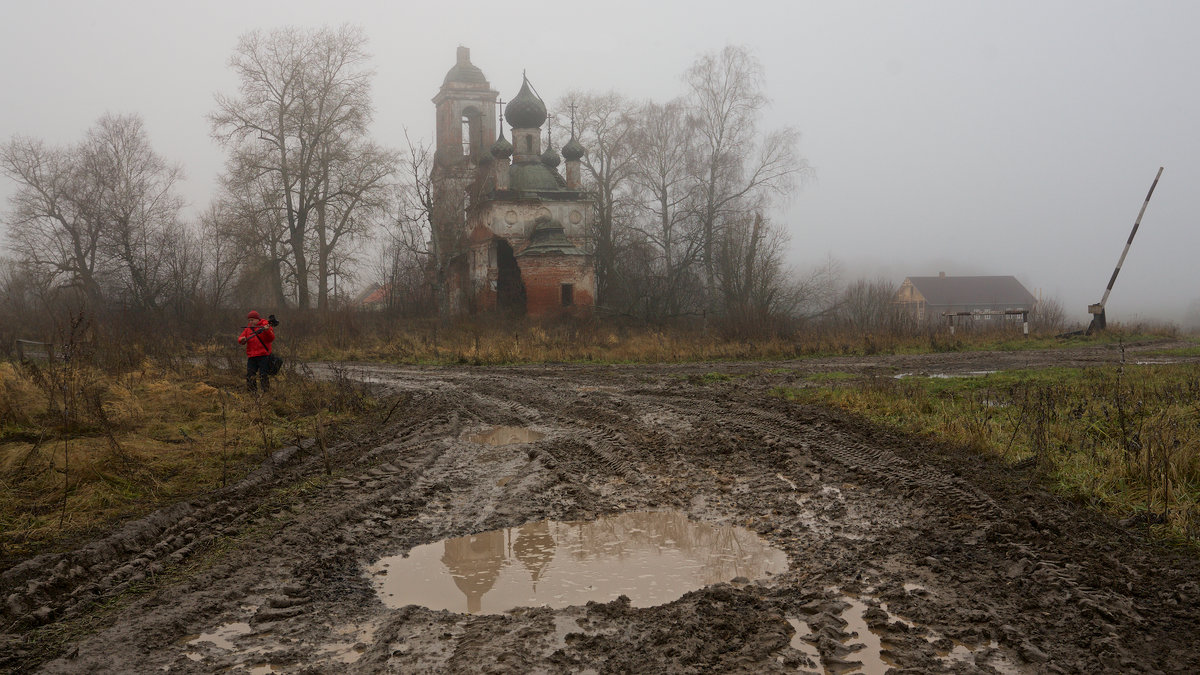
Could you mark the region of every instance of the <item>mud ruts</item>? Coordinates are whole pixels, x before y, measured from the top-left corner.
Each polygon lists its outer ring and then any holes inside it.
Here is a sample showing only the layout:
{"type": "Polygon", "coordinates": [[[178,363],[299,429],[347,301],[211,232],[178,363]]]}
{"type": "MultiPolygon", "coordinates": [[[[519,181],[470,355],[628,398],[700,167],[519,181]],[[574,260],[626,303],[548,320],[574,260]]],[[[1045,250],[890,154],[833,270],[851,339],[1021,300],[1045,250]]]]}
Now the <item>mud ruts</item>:
{"type": "Polygon", "coordinates": [[[0,636],[0,670],[52,672],[205,672],[263,665],[323,672],[786,672],[853,669],[873,655],[857,645],[878,640],[878,658],[898,672],[1200,672],[1200,567],[1194,555],[1166,550],[1040,488],[1032,473],[968,451],[895,436],[835,412],[792,404],[769,395],[772,388],[793,383],[798,373],[837,370],[889,376],[897,372],[945,372],[1110,362],[1115,352],[1101,348],[1048,354],[939,355],[776,362],[604,367],[552,366],[495,369],[358,366],[354,374],[407,397],[384,428],[374,419],[330,449],[336,474],[326,480],[320,453],[307,446],[281,450],[237,486],[160,511],[72,551],[29,560],[2,572],[4,631],[0,636]],[[686,511],[695,520],[748,527],[788,554],[790,570],[754,583],[738,580],[703,588],[662,606],[638,608],[623,600],[558,609],[524,608],[500,615],[476,616],[413,607],[387,609],[364,574],[369,563],[432,541],[548,519],[570,522],[618,512],[666,508],[686,511]],[[493,446],[472,442],[469,437],[493,426],[527,427],[545,435],[533,443],[493,446]],[[250,625],[222,646],[193,639],[230,624],[250,625]],[[860,615],[871,635],[846,623],[860,615]]]}

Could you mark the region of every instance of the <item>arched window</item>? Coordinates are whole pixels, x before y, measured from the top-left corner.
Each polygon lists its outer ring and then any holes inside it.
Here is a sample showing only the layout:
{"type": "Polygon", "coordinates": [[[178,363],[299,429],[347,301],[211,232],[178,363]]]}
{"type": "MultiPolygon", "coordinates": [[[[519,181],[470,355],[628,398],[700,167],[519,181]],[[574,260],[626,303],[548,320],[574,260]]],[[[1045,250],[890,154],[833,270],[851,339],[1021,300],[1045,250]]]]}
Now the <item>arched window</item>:
{"type": "Polygon", "coordinates": [[[462,151],[464,156],[473,156],[478,148],[482,151],[483,140],[482,119],[480,111],[476,107],[472,106],[463,109],[461,120],[461,129],[462,151]]]}

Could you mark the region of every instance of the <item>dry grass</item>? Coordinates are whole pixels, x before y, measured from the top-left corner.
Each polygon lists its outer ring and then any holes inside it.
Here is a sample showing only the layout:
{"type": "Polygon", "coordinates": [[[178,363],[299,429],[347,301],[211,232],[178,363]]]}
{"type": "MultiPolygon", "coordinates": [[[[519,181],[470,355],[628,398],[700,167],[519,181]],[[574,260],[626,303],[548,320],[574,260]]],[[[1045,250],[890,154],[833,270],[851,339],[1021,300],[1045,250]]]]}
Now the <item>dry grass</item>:
{"type": "Polygon", "coordinates": [[[1200,382],[1200,365],[1180,364],[1013,371],[963,378],[846,379],[828,386],[781,389],[777,393],[791,399],[836,406],[894,429],[1000,455],[1013,462],[1033,461],[1058,490],[1122,518],[1131,517],[1171,539],[1200,542],[1200,382]]]}
{"type": "Polygon", "coordinates": [[[360,325],[351,317],[320,329],[300,329],[288,335],[289,350],[305,360],[338,361],[381,361],[399,363],[496,365],[555,362],[635,363],[786,359],[816,356],[944,352],[992,349],[1003,350],[1044,349],[1166,337],[1168,332],[1144,333],[1137,327],[1089,337],[1059,338],[1053,335],[1037,335],[1026,338],[1016,331],[961,332],[952,337],[942,327],[911,335],[864,333],[847,329],[815,328],[751,337],[737,337],[714,330],[707,332],[694,328],[660,328],[622,325],[611,322],[534,322],[497,320],[489,323],[459,323],[447,327],[432,321],[417,321],[394,325],[360,325]]]}
{"type": "Polygon", "coordinates": [[[146,359],[135,369],[107,372],[90,365],[0,363],[0,556],[27,556],[52,546],[55,542],[102,529],[119,520],[140,515],[162,505],[225,485],[251,470],[273,449],[314,435],[318,414],[325,425],[339,424],[372,405],[370,399],[346,381],[316,382],[293,373],[282,373],[267,396],[257,397],[244,391],[243,366],[231,370],[224,364],[179,364],[167,369],[146,359]]]}

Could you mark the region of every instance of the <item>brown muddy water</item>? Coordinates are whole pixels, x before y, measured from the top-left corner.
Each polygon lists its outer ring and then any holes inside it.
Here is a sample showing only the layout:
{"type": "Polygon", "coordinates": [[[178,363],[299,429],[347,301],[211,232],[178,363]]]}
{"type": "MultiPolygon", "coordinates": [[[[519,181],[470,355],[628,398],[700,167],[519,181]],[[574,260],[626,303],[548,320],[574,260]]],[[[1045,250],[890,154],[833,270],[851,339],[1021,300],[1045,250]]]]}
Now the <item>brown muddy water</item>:
{"type": "Polygon", "coordinates": [[[607,602],[625,594],[633,606],[644,607],[665,604],[692,590],[741,577],[750,580],[787,571],[787,556],[745,528],[695,522],[679,511],[629,512],[596,520],[567,522],[543,521],[446,540],[413,548],[408,554],[383,558],[366,569],[384,604],[394,608],[414,604],[437,610],[472,613],[501,613],[520,606],[560,608],[592,601],[607,602]]]}
{"type": "MultiPolygon", "coordinates": [[[[932,645],[939,662],[948,669],[962,668],[970,672],[995,672],[1001,675],[1014,675],[1020,671],[1014,662],[999,649],[995,640],[971,645],[949,639],[926,626],[892,613],[887,603],[869,595],[844,594],[841,599],[847,606],[840,616],[841,628],[833,632],[845,653],[834,662],[823,660],[817,646],[825,632],[799,617],[791,616],[784,617],[795,631],[790,641],[792,648],[805,654],[826,675],[884,675],[893,668],[899,668],[886,630],[888,621],[903,626],[903,632],[921,636],[932,645]]],[[[905,591],[925,590],[917,584],[904,584],[905,591]]]]}

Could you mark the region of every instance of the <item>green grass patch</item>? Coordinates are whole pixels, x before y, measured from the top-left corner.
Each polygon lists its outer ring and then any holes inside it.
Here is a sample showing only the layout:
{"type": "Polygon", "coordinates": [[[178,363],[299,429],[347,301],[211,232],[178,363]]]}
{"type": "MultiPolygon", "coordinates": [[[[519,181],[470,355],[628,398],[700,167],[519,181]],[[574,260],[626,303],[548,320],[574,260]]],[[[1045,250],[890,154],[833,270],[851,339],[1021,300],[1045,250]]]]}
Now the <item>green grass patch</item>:
{"type": "Polygon", "coordinates": [[[1200,543],[1200,365],[1178,364],[1008,371],[968,377],[871,378],[835,387],[779,387],[772,393],[790,400],[840,408],[899,432],[935,439],[1001,456],[1012,462],[1034,457],[1056,489],[1120,517],[1141,513],[1152,521],[1161,521],[1160,533],[1169,538],[1200,543]]]}
{"type": "Polygon", "coordinates": [[[1168,356],[1200,356],[1200,343],[1196,343],[1189,346],[1166,349],[1153,350],[1146,352],[1147,355],[1168,356]]]}

